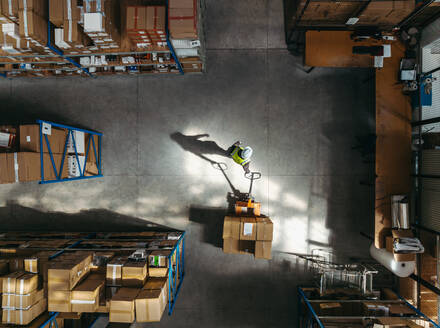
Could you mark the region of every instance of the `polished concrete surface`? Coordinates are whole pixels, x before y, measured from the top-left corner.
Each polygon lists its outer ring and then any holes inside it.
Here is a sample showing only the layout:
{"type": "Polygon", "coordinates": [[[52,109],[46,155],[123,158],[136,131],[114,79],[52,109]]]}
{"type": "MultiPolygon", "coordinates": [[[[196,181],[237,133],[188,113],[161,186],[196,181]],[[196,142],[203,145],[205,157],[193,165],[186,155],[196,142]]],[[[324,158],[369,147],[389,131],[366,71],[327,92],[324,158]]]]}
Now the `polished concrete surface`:
{"type": "Polygon", "coordinates": [[[146,325],[153,327],[296,327],[296,285],[313,283],[313,276],[293,253],[308,253],[321,248],[332,251],[342,259],[367,257],[369,241],[359,235],[361,231],[371,235],[373,228],[373,187],[360,183],[372,181],[372,165],[364,162],[360,154],[351,148],[356,144],[356,136],[368,134],[374,126],[373,82],[370,71],[358,69],[316,69],[307,75],[301,68],[301,59],[293,57],[284,49],[282,0],[208,0],[206,16],[207,52],[207,74],[178,77],[128,77],[0,80],[1,115],[7,121],[14,120],[29,121],[39,118],[87,127],[104,133],[103,145],[104,179],[48,185],[25,183],[0,186],[1,229],[80,230],[145,229],[147,221],[187,231],[186,276],[173,316],[164,316],[162,323],[146,325]],[[251,169],[262,173],[263,177],[254,184],[254,196],[263,204],[263,212],[271,217],[275,225],[272,260],[254,260],[251,256],[223,254],[221,248],[222,220],[227,208],[226,196],[231,187],[221,172],[213,167],[210,161],[226,162],[228,168],[226,173],[234,188],[245,192],[250,182],[244,178],[242,169],[220,153],[237,140],[253,147],[254,153],[251,169]],[[210,134],[198,140],[193,136],[210,134]]]}

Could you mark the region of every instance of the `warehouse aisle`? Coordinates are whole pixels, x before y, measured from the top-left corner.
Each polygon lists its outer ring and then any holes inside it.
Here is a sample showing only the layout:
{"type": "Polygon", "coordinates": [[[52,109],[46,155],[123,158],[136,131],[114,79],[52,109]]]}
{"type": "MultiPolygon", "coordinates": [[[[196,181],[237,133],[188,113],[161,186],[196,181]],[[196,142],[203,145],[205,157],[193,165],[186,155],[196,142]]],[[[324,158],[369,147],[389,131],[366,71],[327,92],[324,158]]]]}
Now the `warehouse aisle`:
{"type": "MultiPolygon", "coordinates": [[[[302,263],[287,252],[309,253],[313,249],[328,246],[340,255],[363,257],[368,255],[368,243],[358,232],[372,232],[373,189],[358,182],[372,178],[373,166],[363,163],[359,154],[351,149],[357,135],[367,134],[374,125],[373,81],[368,70],[316,69],[308,75],[299,68],[300,61],[283,49],[282,0],[209,1],[207,5],[207,74],[198,76],[170,77],[115,77],[92,79],[0,80],[1,112],[5,120],[41,118],[95,129],[104,133],[103,157],[105,179],[41,186],[33,183],[0,186],[0,214],[2,227],[7,229],[30,228],[48,230],[69,228],[78,230],[91,229],[109,230],[126,225],[135,229],[144,223],[140,219],[188,231],[186,271],[187,275],[173,315],[149,327],[295,327],[295,285],[311,281],[302,263]],[[238,139],[254,148],[254,159],[250,167],[264,175],[254,186],[256,198],[262,202],[263,212],[271,216],[274,226],[273,261],[255,261],[252,257],[223,254],[221,248],[221,231],[229,186],[223,175],[207,161],[182,148],[170,136],[177,132],[187,136],[210,134],[202,140],[215,142],[224,150],[238,139]]],[[[205,154],[209,159],[228,163],[227,173],[235,188],[244,191],[249,187],[241,169],[229,159],[214,154],[205,154]]]]}

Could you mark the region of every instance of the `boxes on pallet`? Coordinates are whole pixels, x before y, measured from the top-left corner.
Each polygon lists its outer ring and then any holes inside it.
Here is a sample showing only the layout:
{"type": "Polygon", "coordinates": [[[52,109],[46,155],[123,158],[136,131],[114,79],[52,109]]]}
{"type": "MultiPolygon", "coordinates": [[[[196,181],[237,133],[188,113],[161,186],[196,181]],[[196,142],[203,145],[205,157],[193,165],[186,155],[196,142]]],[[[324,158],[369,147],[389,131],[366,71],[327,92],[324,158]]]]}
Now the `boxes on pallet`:
{"type": "Polygon", "coordinates": [[[135,301],[140,289],[130,288],[120,288],[110,301],[110,307],[109,322],[131,323],[135,321],[135,301]]]}
{"type": "Polygon", "coordinates": [[[93,41],[98,49],[112,49],[119,48],[120,44],[120,35],[116,22],[120,20],[115,16],[120,14],[119,7],[119,2],[115,0],[103,0],[95,1],[91,0],[86,2],[84,8],[83,23],[84,31],[93,41]]]}
{"type": "Polygon", "coordinates": [[[147,263],[145,262],[128,262],[123,265],[122,270],[122,286],[127,287],[143,287],[147,278],[148,274],[147,263]]]}
{"type": "MultiPolygon", "coordinates": [[[[30,125],[20,125],[19,129],[20,149],[21,151],[34,152],[40,152],[40,124],[32,124],[30,125]]],[[[62,154],[64,151],[67,134],[67,130],[53,127],[52,126],[50,135],[46,134],[43,134],[43,152],[49,152],[48,145],[47,147],[46,136],[49,143],[51,152],[55,154],[62,154]]]]}
{"type": "Polygon", "coordinates": [[[271,259],[271,251],[273,235],[273,223],[268,217],[241,217],[243,218],[226,216],[224,220],[223,239],[223,250],[225,253],[236,254],[254,254],[255,258],[262,259],[271,259]]]}
{"type": "Polygon", "coordinates": [[[127,33],[130,39],[139,47],[144,47],[153,45],[164,46],[166,45],[165,17],[166,18],[165,6],[127,6],[127,18],[126,16],[127,24],[127,33]]]}
{"type": "Polygon", "coordinates": [[[171,35],[173,39],[197,39],[197,0],[187,0],[181,1],[179,0],[169,1],[169,11],[168,15],[169,23],[169,30],[171,35]]]}
{"type": "Polygon", "coordinates": [[[98,308],[100,299],[101,291],[104,291],[104,285],[105,281],[103,276],[97,279],[98,275],[91,275],[73,289],[71,293],[71,300],[70,300],[72,312],[95,312],[98,308]]]}

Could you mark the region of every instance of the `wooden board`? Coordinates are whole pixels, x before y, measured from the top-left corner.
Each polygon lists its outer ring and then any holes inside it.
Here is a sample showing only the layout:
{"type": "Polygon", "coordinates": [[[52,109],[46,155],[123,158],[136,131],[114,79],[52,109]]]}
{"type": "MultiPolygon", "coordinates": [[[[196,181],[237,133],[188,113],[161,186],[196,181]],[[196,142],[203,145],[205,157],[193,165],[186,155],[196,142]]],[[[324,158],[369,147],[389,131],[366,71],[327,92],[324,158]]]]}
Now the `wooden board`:
{"type": "Polygon", "coordinates": [[[370,40],[359,42],[354,42],[350,37],[352,32],[348,31],[306,31],[305,65],[313,67],[373,67],[374,63],[374,58],[368,55],[356,55],[352,53],[353,46],[365,46],[380,45],[381,43],[375,40],[370,40]]]}
{"type": "Polygon", "coordinates": [[[409,194],[411,187],[411,106],[409,97],[402,94],[402,84],[397,84],[401,57],[404,57],[404,46],[397,41],[392,44],[392,58],[385,58],[384,67],[376,70],[376,159],[375,208],[375,245],[379,248],[385,248],[385,236],[390,233],[391,223],[391,215],[390,196],[397,194],[409,194]]]}

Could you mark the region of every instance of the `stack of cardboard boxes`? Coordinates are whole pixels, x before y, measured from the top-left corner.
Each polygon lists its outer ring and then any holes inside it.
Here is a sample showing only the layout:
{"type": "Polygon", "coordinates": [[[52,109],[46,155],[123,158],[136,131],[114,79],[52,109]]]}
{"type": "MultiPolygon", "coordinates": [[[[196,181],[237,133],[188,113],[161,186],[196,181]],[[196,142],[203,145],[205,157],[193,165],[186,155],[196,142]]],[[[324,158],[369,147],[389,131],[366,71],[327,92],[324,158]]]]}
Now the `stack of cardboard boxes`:
{"type": "Polygon", "coordinates": [[[51,50],[47,47],[47,26],[47,0],[2,0],[0,3],[0,17],[1,31],[0,36],[1,50],[12,55],[23,54],[52,54],[51,50]]]}
{"type": "Polygon", "coordinates": [[[37,123],[28,125],[12,126],[0,126],[0,184],[19,182],[39,181],[41,178],[41,160],[40,147],[42,147],[43,157],[43,170],[45,180],[52,180],[57,179],[58,175],[62,178],[67,178],[78,177],[85,166],[85,175],[97,175],[98,171],[96,159],[98,148],[98,137],[95,135],[92,143],[90,135],[80,131],[74,131],[69,137],[69,141],[66,148],[66,141],[68,134],[66,129],[51,127],[50,132],[44,132],[42,145],[40,145],[40,127],[37,123]],[[90,144],[88,157],[86,163],[85,159],[87,151],[85,143],[90,144]],[[65,148],[66,150],[62,172],[60,172],[65,148]],[[51,151],[56,169],[56,173],[53,167],[50,154],[51,151]],[[79,166],[75,153],[75,147],[78,154],[79,166]],[[75,145],[71,142],[75,138],[75,145]],[[50,146],[50,152],[49,151],[48,143],[50,146]]]}
{"type": "Polygon", "coordinates": [[[198,39],[197,24],[197,0],[169,0],[169,11],[168,15],[169,23],[169,28],[170,34],[173,39],[198,39]]]}
{"type": "Polygon", "coordinates": [[[116,49],[120,47],[120,36],[115,24],[117,13],[115,7],[118,1],[112,0],[85,0],[80,3],[75,0],[65,0],[61,1],[50,1],[50,22],[56,26],[55,31],[55,44],[67,54],[88,54],[100,49],[116,49]]]}
{"type": "Polygon", "coordinates": [[[225,253],[238,254],[245,254],[249,253],[254,254],[255,258],[262,259],[271,259],[271,251],[273,236],[273,223],[268,217],[246,217],[226,216],[224,220],[223,235],[223,250],[225,253]]]}
{"type": "Polygon", "coordinates": [[[113,49],[118,49],[120,46],[120,34],[117,22],[121,21],[120,20],[119,0],[85,0],[83,3],[83,25],[85,33],[92,39],[96,47],[104,50],[113,49]]]}
{"type": "Polygon", "coordinates": [[[166,11],[165,6],[127,6],[126,10],[127,16],[126,15],[127,34],[131,41],[138,48],[147,48],[154,45],[159,46],[167,46],[166,35],[166,26],[165,22],[166,18],[166,11]]]}
{"type": "Polygon", "coordinates": [[[106,274],[106,279],[107,293],[112,296],[109,304],[110,322],[120,322],[131,323],[135,321],[140,322],[149,322],[160,321],[164,310],[168,301],[168,266],[167,257],[170,253],[169,249],[160,251],[154,251],[148,256],[148,263],[144,260],[134,261],[125,256],[119,256],[112,259],[107,263],[106,274]],[[154,255],[158,252],[162,255],[154,255]]]}
{"type": "Polygon", "coordinates": [[[0,278],[0,290],[2,293],[2,323],[20,325],[27,325],[47,309],[47,302],[41,282],[41,276],[34,272],[29,272],[29,266],[24,266],[24,258],[16,258],[14,259],[0,261],[0,271],[2,275],[0,278]]]}

